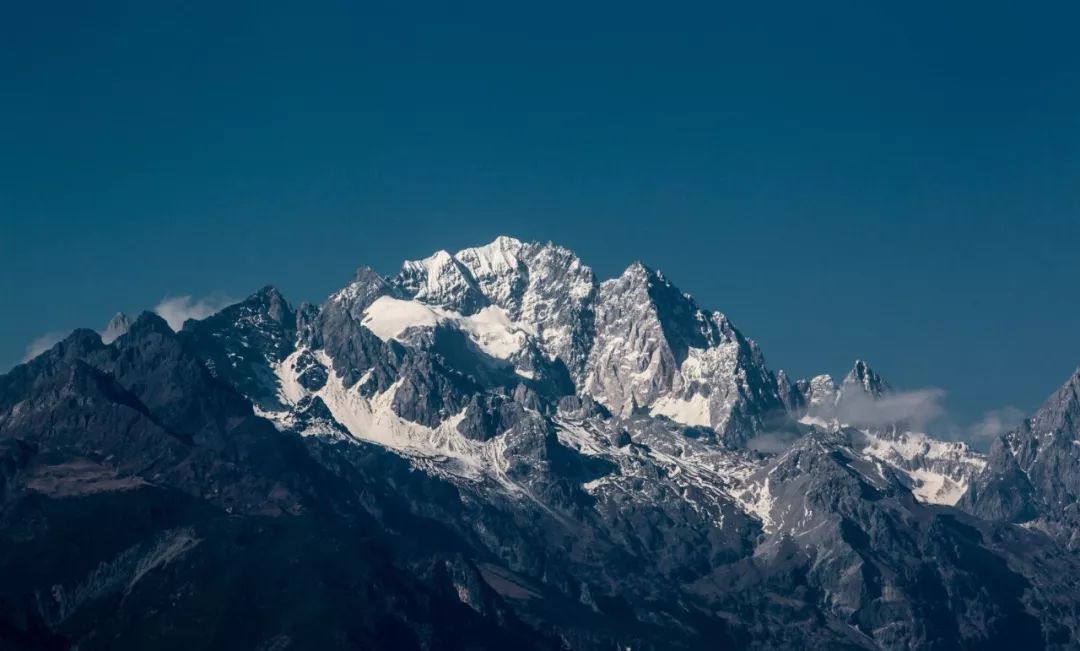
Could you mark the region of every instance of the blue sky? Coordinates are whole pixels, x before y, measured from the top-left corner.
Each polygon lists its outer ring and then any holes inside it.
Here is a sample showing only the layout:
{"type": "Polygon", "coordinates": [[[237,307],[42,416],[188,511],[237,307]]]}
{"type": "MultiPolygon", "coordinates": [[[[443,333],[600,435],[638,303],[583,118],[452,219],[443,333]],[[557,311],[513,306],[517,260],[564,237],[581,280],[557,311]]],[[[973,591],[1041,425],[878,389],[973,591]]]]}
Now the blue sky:
{"type": "Polygon", "coordinates": [[[943,388],[949,417],[961,430],[992,409],[1031,410],[1080,363],[1080,51],[1074,35],[1080,12],[1075,3],[796,3],[575,3],[268,2],[7,3],[0,11],[0,294],[5,310],[0,337],[0,367],[11,367],[36,337],[81,326],[102,327],[114,311],[148,309],[167,296],[242,296],[269,282],[295,301],[322,299],[363,263],[391,273],[402,259],[489,241],[499,234],[563,242],[607,278],[641,258],[761,342],[771,366],[802,375],[843,372],[860,356],[902,388],[943,388]]]}

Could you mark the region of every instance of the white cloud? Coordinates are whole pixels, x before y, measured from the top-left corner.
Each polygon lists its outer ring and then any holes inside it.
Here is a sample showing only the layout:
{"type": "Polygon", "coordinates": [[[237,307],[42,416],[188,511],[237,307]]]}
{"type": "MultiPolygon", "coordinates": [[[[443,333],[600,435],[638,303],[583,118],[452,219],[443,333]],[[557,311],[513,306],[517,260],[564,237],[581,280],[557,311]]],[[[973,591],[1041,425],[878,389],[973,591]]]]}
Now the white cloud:
{"type": "Polygon", "coordinates": [[[50,349],[57,343],[64,339],[68,333],[62,332],[48,332],[32,341],[26,348],[22,360],[23,363],[27,362],[50,349]]]}
{"type": "Polygon", "coordinates": [[[969,427],[967,434],[967,439],[978,443],[991,442],[999,436],[1020,426],[1024,418],[1024,412],[1013,406],[1006,407],[986,412],[980,420],[969,427]]]}
{"type": "Polygon", "coordinates": [[[166,297],[154,308],[155,312],[164,319],[174,331],[179,331],[188,319],[201,320],[219,311],[236,301],[222,296],[212,296],[194,299],[189,295],[175,297],[166,297]]]}
{"type": "Polygon", "coordinates": [[[915,429],[923,429],[926,424],[935,420],[945,414],[940,402],[946,394],[943,390],[935,388],[928,388],[910,391],[897,391],[876,398],[861,391],[846,392],[837,406],[837,416],[840,421],[857,427],[879,427],[902,422],[915,429]]]}

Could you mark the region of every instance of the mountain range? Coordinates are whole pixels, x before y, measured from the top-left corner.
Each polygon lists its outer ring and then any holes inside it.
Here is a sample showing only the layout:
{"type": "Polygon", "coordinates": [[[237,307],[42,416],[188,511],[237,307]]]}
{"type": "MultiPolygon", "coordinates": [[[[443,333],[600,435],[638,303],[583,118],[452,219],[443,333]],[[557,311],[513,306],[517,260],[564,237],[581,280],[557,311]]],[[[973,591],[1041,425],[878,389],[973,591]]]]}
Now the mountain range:
{"type": "Polygon", "coordinates": [[[115,317],[103,331],[81,330],[0,378],[0,649],[508,649],[603,649],[834,648],[838,649],[1077,648],[1080,640],[1080,369],[1016,430],[1002,435],[984,456],[960,442],[936,440],[896,405],[899,394],[863,360],[838,382],[826,375],[800,380],[768,367],[762,350],[722,313],[703,308],[659,271],[635,261],[617,278],[601,281],[571,250],[502,236],[490,244],[407,262],[391,277],[364,267],[320,305],[291,303],[272,286],[176,331],[155,313],[115,317]]]}

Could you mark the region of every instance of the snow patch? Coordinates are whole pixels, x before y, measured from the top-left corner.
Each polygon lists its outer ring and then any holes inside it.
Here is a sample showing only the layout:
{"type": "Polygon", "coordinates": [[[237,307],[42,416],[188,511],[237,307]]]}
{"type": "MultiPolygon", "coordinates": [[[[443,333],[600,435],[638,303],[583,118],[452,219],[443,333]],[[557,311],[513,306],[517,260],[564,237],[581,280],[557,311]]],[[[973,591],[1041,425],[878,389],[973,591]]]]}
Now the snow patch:
{"type": "Polygon", "coordinates": [[[398,338],[406,330],[411,327],[433,327],[438,324],[440,320],[434,309],[422,303],[415,301],[398,299],[386,296],[382,296],[375,300],[364,312],[364,317],[361,323],[384,341],[398,338]]]}
{"type": "Polygon", "coordinates": [[[958,482],[943,474],[921,469],[916,469],[907,473],[918,483],[912,491],[916,498],[925,503],[938,504],[952,506],[956,504],[967,489],[967,484],[958,482]]]}
{"type": "Polygon", "coordinates": [[[695,393],[688,399],[668,395],[661,398],[654,403],[651,409],[651,414],[666,416],[677,422],[687,425],[698,426],[711,426],[710,404],[708,397],[699,393],[695,393]]]}
{"type": "MultiPolygon", "coordinates": [[[[376,444],[400,454],[417,467],[446,477],[475,483],[488,479],[503,487],[505,492],[519,494],[523,489],[507,477],[506,441],[504,435],[485,442],[471,440],[461,435],[457,429],[464,416],[464,411],[448,418],[434,428],[411,422],[400,417],[392,409],[394,395],[401,383],[394,383],[384,392],[366,398],[359,390],[363,380],[347,387],[334,371],[332,359],[322,349],[312,353],[321,365],[328,369],[328,377],[324,386],[316,391],[308,391],[299,383],[296,362],[300,356],[311,352],[301,349],[273,367],[279,382],[279,396],[285,404],[294,405],[305,397],[319,397],[326,406],[335,422],[347,430],[346,436],[331,423],[314,423],[299,432],[304,435],[349,440],[376,444]]],[[[270,420],[280,429],[298,429],[295,414],[290,410],[269,412],[260,410],[257,414],[270,420]]]]}
{"type": "Polygon", "coordinates": [[[734,492],[733,496],[741,508],[748,514],[758,519],[766,531],[772,531],[774,526],[772,515],[774,503],[768,476],[760,485],[751,484],[740,491],[734,492]]]}
{"type": "Polygon", "coordinates": [[[880,460],[909,477],[914,485],[912,492],[921,502],[953,506],[968,488],[969,479],[986,467],[986,460],[962,443],[936,440],[923,433],[909,432],[896,436],[885,437],[865,432],[867,444],[862,451],[864,458],[880,460]]]}
{"type": "Polygon", "coordinates": [[[531,336],[530,331],[511,320],[502,308],[495,306],[488,306],[471,315],[465,316],[451,310],[436,306],[432,306],[413,300],[405,300],[384,296],[374,301],[364,312],[362,324],[382,340],[399,339],[409,328],[418,327],[432,328],[438,325],[447,325],[461,330],[486,354],[499,359],[508,359],[522,350],[527,344],[531,336]]]}

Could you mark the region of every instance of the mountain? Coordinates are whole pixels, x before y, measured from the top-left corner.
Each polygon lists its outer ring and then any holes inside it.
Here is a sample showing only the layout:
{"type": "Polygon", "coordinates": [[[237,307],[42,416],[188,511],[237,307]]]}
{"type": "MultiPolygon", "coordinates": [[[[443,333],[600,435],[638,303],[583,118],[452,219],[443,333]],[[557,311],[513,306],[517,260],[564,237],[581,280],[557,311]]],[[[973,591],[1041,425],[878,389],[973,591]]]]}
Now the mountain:
{"type": "Polygon", "coordinates": [[[1029,418],[1018,429],[1003,435],[993,443],[986,467],[962,499],[961,508],[988,520],[1006,522],[1044,531],[1071,549],[1080,548],[1080,508],[1076,502],[1080,492],[1080,368],[1029,418]]]}
{"type": "Polygon", "coordinates": [[[978,474],[987,466],[984,457],[962,442],[936,440],[916,428],[900,416],[910,411],[907,398],[898,395],[887,381],[862,360],[857,361],[839,386],[829,375],[822,375],[788,389],[797,393],[796,402],[804,406],[794,414],[801,417],[800,422],[830,431],[847,428],[855,434],[850,440],[862,456],[884,462],[900,475],[916,497],[922,501],[936,504],[955,505],[978,474]]]}
{"type": "Polygon", "coordinates": [[[122,313],[117,313],[110,321],[101,333],[101,338],[103,343],[110,344],[130,329],[131,325],[131,321],[129,317],[122,313]]]}
{"type": "Polygon", "coordinates": [[[755,343],[744,337],[720,312],[707,312],[698,307],[693,298],[674,287],[662,274],[636,262],[618,278],[600,284],[596,302],[596,332],[588,359],[584,391],[616,413],[624,416],[640,409],[689,425],[714,428],[724,440],[739,445],[764,428],[769,418],[783,410],[775,377],[765,368],[763,356],[755,343]]]}
{"type": "Polygon", "coordinates": [[[45,353],[0,377],[0,612],[0,649],[79,648],[652,649],[771,648],[1071,648],[1080,633],[1080,559],[1075,548],[1080,378],[1074,377],[1022,429],[1003,438],[985,458],[959,443],[934,440],[903,413],[904,396],[861,360],[839,385],[827,375],[803,381],[769,369],[761,349],[720,312],[702,308],[658,270],[634,262],[617,278],[602,281],[568,248],[501,237],[489,244],[408,262],[390,277],[364,267],[321,304],[292,305],[272,286],[176,332],[153,313],[115,319],[104,335],[81,329],[45,353]]]}

